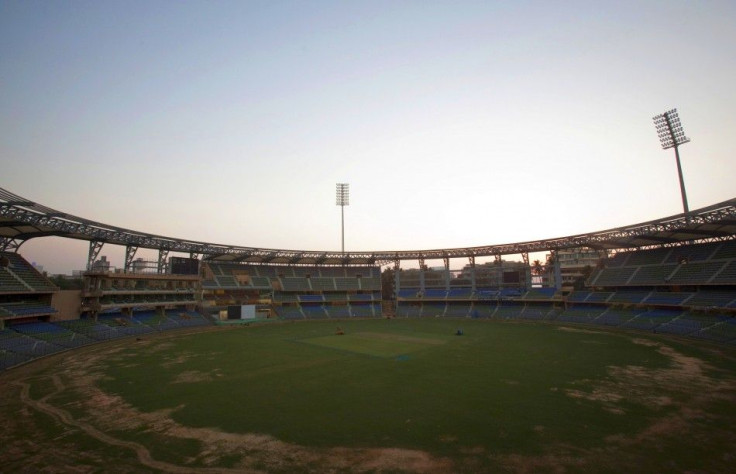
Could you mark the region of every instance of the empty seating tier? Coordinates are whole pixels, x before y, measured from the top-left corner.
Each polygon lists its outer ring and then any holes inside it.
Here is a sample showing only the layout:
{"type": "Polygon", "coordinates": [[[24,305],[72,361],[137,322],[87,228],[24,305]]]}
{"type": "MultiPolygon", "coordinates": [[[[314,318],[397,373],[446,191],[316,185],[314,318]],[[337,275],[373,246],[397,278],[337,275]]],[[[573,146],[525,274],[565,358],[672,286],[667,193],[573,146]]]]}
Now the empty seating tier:
{"type": "Polygon", "coordinates": [[[0,293],[7,292],[52,292],[57,290],[56,286],[39,272],[20,255],[12,252],[0,252],[0,257],[7,259],[7,266],[0,267],[0,293]]]}

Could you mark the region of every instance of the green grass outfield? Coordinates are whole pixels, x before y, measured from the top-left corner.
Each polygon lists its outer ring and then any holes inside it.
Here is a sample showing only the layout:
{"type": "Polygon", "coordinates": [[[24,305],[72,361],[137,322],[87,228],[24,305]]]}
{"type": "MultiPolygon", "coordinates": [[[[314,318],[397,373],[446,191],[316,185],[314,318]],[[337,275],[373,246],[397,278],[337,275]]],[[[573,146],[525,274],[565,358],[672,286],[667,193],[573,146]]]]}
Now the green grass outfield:
{"type": "Polygon", "coordinates": [[[8,418],[13,410],[32,412],[38,444],[52,446],[60,431],[68,430],[72,446],[81,445],[87,457],[73,456],[75,462],[101,468],[110,450],[110,442],[85,429],[87,425],[129,446],[115,451],[123,465],[158,471],[173,466],[278,472],[311,471],[421,472],[574,471],[728,471],[736,462],[736,353],[732,349],[631,332],[607,332],[591,328],[462,320],[392,320],[309,322],[257,325],[137,341],[129,340],[62,355],[53,365],[30,372],[24,367],[14,390],[30,385],[30,401],[6,396],[0,414],[8,418]],[[39,400],[66,414],[76,425],[57,413],[40,414],[39,400]],[[148,452],[158,464],[142,460],[140,448],[148,452]],[[38,418],[50,418],[48,435],[38,418]],[[464,336],[453,335],[462,326],[464,336]],[[336,335],[338,325],[346,334],[336,335]]]}

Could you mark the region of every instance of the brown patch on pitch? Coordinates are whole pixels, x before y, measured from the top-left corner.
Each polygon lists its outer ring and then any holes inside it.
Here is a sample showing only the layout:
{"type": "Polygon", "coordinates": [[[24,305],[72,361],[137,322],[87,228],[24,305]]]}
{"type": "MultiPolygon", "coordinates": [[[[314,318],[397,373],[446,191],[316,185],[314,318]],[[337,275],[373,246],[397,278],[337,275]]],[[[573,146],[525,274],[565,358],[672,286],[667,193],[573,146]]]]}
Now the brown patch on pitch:
{"type": "MultiPolygon", "coordinates": [[[[200,431],[178,426],[171,421],[172,410],[164,410],[148,415],[125,409],[115,412],[120,416],[131,414],[141,418],[129,424],[166,436],[190,434],[194,437],[211,433],[198,456],[185,461],[186,466],[166,465],[166,472],[237,472],[272,471],[287,472],[296,468],[312,472],[366,472],[369,466],[394,466],[373,468],[373,471],[430,472],[487,472],[489,460],[497,465],[496,471],[529,472],[561,472],[595,470],[607,465],[613,470],[641,470],[640,459],[629,455],[627,449],[634,447],[656,453],[665,439],[687,439],[702,446],[717,440],[728,447],[734,431],[724,428],[715,431],[709,424],[697,424],[697,420],[713,418],[710,401],[726,401],[736,407],[736,382],[731,370],[718,373],[698,359],[685,356],[659,343],[642,339],[643,343],[657,348],[672,359],[672,366],[658,371],[674,371],[668,375],[663,372],[655,382],[670,385],[689,372],[696,383],[692,388],[685,386],[673,393],[649,393],[666,412],[639,433],[607,436],[605,448],[584,449],[559,443],[547,443],[541,455],[494,455],[491,447],[456,448],[466,458],[451,461],[421,452],[398,450],[404,457],[391,450],[338,448],[316,449],[284,443],[266,436],[254,435],[237,435],[230,441],[229,435],[210,428],[200,431]],[[217,468],[223,455],[241,457],[233,469],[217,468]],[[218,442],[230,447],[224,452],[218,452],[218,442]],[[210,468],[190,467],[197,460],[210,468]],[[140,421],[153,423],[148,427],[140,421]],[[393,464],[405,461],[406,465],[393,464]]],[[[60,438],[51,439],[34,418],[35,409],[26,403],[4,422],[6,429],[14,423],[19,429],[0,430],[0,463],[15,455],[24,457],[24,469],[51,472],[98,472],[112,461],[94,452],[78,452],[79,447],[60,438]],[[29,435],[16,439],[2,438],[3,432],[10,434],[21,431],[29,435]]],[[[5,374],[22,381],[43,367],[54,370],[66,384],[52,384],[60,394],[73,389],[78,395],[104,377],[97,367],[114,353],[102,346],[74,351],[72,355],[56,355],[5,374]]],[[[114,451],[125,464],[115,466],[118,472],[136,472],[147,463],[126,453],[147,454],[146,446],[126,444],[114,451]]],[[[616,375],[647,386],[651,372],[639,366],[608,368],[616,375]]],[[[701,468],[711,472],[730,472],[735,458],[731,453],[715,453],[701,468]]],[[[83,426],[99,426],[103,436],[112,431],[111,427],[104,428],[97,418],[84,415],[74,421],[83,426]]],[[[125,401],[100,391],[98,400],[114,411],[125,401]]],[[[0,391],[0,404],[18,395],[17,386],[10,384],[0,391]]],[[[57,406],[61,411],[73,404],[86,408],[94,402],[89,400],[57,406]]],[[[616,408],[617,402],[598,401],[604,410],[616,408]]],[[[67,434],[76,430],[75,426],[68,425],[63,428],[67,434]]],[[[605,385],[598,382],[591,392],[605,385]]],[[[122,345],[129,345],[131,341],[123,341],[115,347],[122,345]]],[[[119,418],[110,423],[124,423],[119,418]]],[[[158,463],[155,459],[148,458],[148,462],[158,463]]],[[[728,360],[736,360],[731,352],[728,360]]]]}
{"type": "MultiPolygon", "coordinates": [[[[438,473],[452,471],[454,467],[451,460],[434,456],[421,450],[393,448],[350,448],[344,447],[314,448],[283,442],[269,435],[228,433],[212,428],[194,428],[180,425],[171,418],[172,413],[183,406],[147,413],[138,411],[119,396],[104,392],[95,383],[105,377],[100,369],[109,353],[103,349],[84,359],[67,358],[57,369],[57,374],[52,377],[53,392],[39,401],[34,401],[28,394],[29,384],[23,385],[26,406],[46,412],[65,425],[82,431],[101,442],[133,453],[141,465],[167,472],[230,472],[234,473],[272,471],[284,472],[309,466],[309,471],[322,472],[346,471],[355,472],[377,472],[390,471],[438,473]],[[139,431],[167,439],[196,439],[202,446],[195,456],[184,461],[184,466],[155,460],[146,445],[116,438],[110,434],[118,431],[139,431]],[[55,406],[49,402],[54,396],[72,391],[76,401],[60,406],[55,406]],[[218,467],[225,458],[231,463],[236,458],[234,468],[218,467]],[[75,419],[69,410],[85,414],[75,419]],[[196,464],[207,466],[200,469],[196,464]]],[[[208,381],[214,375],[197,371],[186,371],[178,375],[174,383],[208,381]]],[[[96,470],[75,463],[74,470],[80,472],[96,470]]],[[[59,463],[59,470],[72,469],[72,464],[59,463]]],[[[88,464],[99,469],[105,460],[100,459],[100,463],[88,464]]],[[[158,351],[164,344],[154,344],[153,349],[158,351]]],[[[44,447],[41,451],[50,452],[44,447]]]]}
{"type": "Polygon", "coordinates": [[[580,390],[570,389],[565,391],[568,396],[575,398],[582,398],[594,401],[607,402],[617,402],[624,398],[619,394],[596,388],[591,392],[584,392],[580,390]]]}
{"type": "Polygon", "coordinates": [[[390,341],[396,342],[415,343],[434,345],[441,345],[446,343],[446,340],[439,339],[431,337],[421,337],[390,333],[370,332],[360,332],[353,335],[357,337],[390,341]]]}
{"type": "Polygon", "coordinates": [[[563,326],[560,326],[556,328],[561,331],[578,333],[597,334],[606,334],[605,332],[586,329],[575,328],[563,326]]]}
{"type": "Polygon", "coordinates": [[[147,347],[145,352],[150,353],[155,353],[170,349],[174,347],[174,344],[170,342],[155,342],[148,340],[140,340],[139,343],[143,346],[151,346],[147,347]]]}
{"type": "Polygon", "coordinates": [[[634,338],[633,343],[657,348],[657,352],[669,358],[671,362],[669,367],[657,369],[634,365],[608,367],[609,379],[601,381],[589,392],[576,389],[565,389],[567,396],[601,402],[606,410],[617,413],[622,409],[614,405],[621,401],[625,401],[652,407],[665,407],[673,405],[672,393],[686,395],[694,390],[706,390],[719,382],[706,374],[712,367],[700,359],[682,354],[671,347],[658,342],[640,338],[634,338]]]}
{"type": "MultiPolygon", "coordinates": [[[[620,470],[641,469],[640,459],[629,454],[632,449],[645,446],[653,452],[661,451],[669,441],[686,438],[703,445],[718,439],[727,447],[734,434],[726,429],[717,430],[708,422],[714,420],[711,404],[721,402],[736,404],[736,379],[732,373],[721,373],[701,359],[683,354],[664,343],[636,337],[634,343],[652,347],[670,360],[670,366],[656,369],[633,365],[608,367],[608,378],[596,382],[590,390],[562,389],[568,396],[599,403],[603,411],[617,415],[625,415],[626,411],[619,405],[623,402],[642,405],[662,413],[638,433],[610,435],[605,438],[603,447],[588,449],[557,443],[547,445],[545,454],[528,456],[516,454],[492,456],[493,460],[508,471],[526,473],[541,471],[562,473],[571,470],[594,470],[601,466],[616,467],[620,470]]],[[[715,471],[730,470],[734,456],[728,451],[709,459],[715,471]]],[[[580,384],[590,384],[591,380],[581,380],[580,384]]],[[[553,393],[559,389],[552,387],[553,393]]]]}
{"type": "Polygon", "coordinates": [[[501,456],[496,458],[505,469],[507,471],[522,474],[534,474],[539,472],[564,473],[568,472],[570,468],[577,469],[585,468],[586,464],[584,459],[573,453],[566,453],[562,454],[549,454],[537,456],[527,456],[516,454],[501,456]]]}
{"type": "Polygon", "coordinates": [[[212,375],[208,373],[194,370],[185,371],[178,374],[171,383],[173,384],[182,383],[190,383],[209,382],[214,380],[217,374],[212,375]]]}
{"type": "Polygon", "coordinates": [[[167,358],[159,365],[164,368],[170,368],[176,365],[180,365],[185,363],[195,356],[195,354],[189,353],[184,353],[175,357],[167,358]]]}

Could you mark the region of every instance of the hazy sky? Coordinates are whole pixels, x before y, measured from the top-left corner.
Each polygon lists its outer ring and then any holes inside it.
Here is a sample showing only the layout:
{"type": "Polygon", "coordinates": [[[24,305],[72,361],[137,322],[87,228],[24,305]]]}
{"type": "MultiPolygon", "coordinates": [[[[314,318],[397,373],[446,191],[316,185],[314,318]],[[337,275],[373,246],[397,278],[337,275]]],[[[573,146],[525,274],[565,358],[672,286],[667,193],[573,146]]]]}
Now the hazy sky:
{"type": "MultiPolygon", "coordinates": [[[[167,236],[243,246],[315,250],[340,250],[340,208],[335,205],[335,182],[350,182],[350,206],[345,209],[346,251],[422,249],[510,243],[600,230],[681,213],[682,207],[673,151],[661,149],[651,117],[676,106],[690,142],[680,149],[690,206],[694,209],[735,197],[736,11],[735,1],[451,1],[27,1],[0,0],[0,187],[55,209],[110,224],[167,236]]],[[[85,267],[88,244],[45,237],[23,244],[20,254],[56,273],[85,267]]],[[[122,266],[124,248],[105,245],[101,254],[122,266]]]]}

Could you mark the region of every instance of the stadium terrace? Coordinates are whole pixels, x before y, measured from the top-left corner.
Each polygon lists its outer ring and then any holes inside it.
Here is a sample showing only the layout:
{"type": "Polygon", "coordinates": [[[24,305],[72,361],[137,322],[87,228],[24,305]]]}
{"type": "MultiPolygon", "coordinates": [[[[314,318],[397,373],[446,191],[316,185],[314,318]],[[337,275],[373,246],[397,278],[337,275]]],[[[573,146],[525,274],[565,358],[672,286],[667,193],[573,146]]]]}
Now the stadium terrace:
{"type": "Polygon", "coordinates": [[[427,250],[375,251],[345,253],[258,248],[191,241],[126,229],[74,216],[0,189],[0,250],[2,254],[0,289],[0,321],[5,339],[3,368],[58,350],[107,339],[200,324],[214,324],[243,316],[267,320],[292,320],[395,317],[514,318],[576,322],[661,331],[724,342],[736,342],[733,313],[736,308],[736,198],[683,214],[608,230],[553,239],[488,246],[427,250]],[[88,263],[81,292],[61,291],[18,253],[24,241],[47,236],[56,236],[89,241],[88,263]],[[113,269],[98,255],[104,244],[125,247],[125,268],[113,269]],[[134,256],[139,248],[158,249],[159,261],[143,263],[134,256]],[[47,331],[60,337],[45,338],[41,348],[27,349],[14,335],[26,342],[47,331]],[[549,251],[546,262],[529,262],[529,252],[549,251]],[[420,269],[401,269],[401,261],[418,260],[420,269]],[[426,260],[443,259],[444,267],[427,268],[426,260]],[[469,263],[458,269],[451,268],[451,260],[460,258],[469,263]],[[522,255],[522,262],[507,262],[502,257],[513,254],[522,255]],[[476,257],[493,256],[495,261],[476,265],[476,257]],[[188,257],[169,256],[169,252],[188,253],[188,257]],[[708,317],[698,314],[707,308],[708,317]]]}

